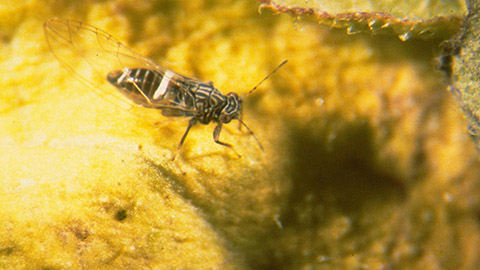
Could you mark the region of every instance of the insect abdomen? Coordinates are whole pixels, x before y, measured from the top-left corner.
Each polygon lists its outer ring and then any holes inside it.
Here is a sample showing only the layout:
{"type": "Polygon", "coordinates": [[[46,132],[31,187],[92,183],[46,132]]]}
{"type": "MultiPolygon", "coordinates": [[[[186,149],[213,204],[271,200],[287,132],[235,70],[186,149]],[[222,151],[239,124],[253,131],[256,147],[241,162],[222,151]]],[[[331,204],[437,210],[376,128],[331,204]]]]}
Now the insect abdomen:
{"type": "Polygon", "coordinates": [[[174,72],[168,71],[163,75],[155,71],[147,69],[130,69],[126,68],[123,70],[118,70],[112,71],[107,75],[107,80],[121,91],[125,95],[130,98],[136,103],[146,107],[152,107],[153,103],[156,101],[162,100],[169,91],[171,91],[174,85],[170,83],[174,72]]]}

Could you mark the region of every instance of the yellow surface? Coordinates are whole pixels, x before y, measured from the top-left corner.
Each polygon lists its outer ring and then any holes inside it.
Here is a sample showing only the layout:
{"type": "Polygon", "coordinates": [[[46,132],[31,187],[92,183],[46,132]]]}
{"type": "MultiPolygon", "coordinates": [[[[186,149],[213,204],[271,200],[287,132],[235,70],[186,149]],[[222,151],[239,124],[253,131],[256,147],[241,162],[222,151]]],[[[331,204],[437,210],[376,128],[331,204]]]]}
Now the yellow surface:
{"type": "Polygon", "coordinates": [[[276,16],[267,10],[259,15],[255,1],[103,1],[96,3],[30,1],[26,4],[5,7],[2,11],[0,61],[0,167],[0,269],[303,269],[349,269],[386,267],[436,269],[435,265],[476,269],[479,229],[475,219],[478,169],[474,148],[465,131],[465,125],[433,64],[432,56],[440,41],[401,41],[394,37],[359,35],[354,36],[310,22],[299,22],[286,15],[276,16]],[[98,95],[62,68],[49,49],[43,34],[43,21],[55,16],[77,19],[105,30],[139,52],[180,73],[213,82],[224,93],[231,91],[244,95],[278,64],[288,58],[288,63],[245,100],[244,120],[255,133],[265,148],[263,153],[245,130],[239,131],[236,122],[226,125],[220,139],[233,144],[237,153],[214,143],[212,137],[213,125],[193,127],[175,162],[170,160],[189,119],[167,120],[158,112],[140,108],[125,109],[106,87],[98,95]]]}

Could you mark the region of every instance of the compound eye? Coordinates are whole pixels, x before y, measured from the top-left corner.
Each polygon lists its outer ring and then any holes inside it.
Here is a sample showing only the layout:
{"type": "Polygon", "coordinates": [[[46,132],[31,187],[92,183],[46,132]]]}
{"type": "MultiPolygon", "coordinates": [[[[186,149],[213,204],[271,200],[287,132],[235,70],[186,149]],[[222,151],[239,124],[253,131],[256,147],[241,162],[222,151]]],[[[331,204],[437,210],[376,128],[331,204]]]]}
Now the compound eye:
{"type": "Polygon", "coordinates": [[[230,116],[223,114],[221,114],[219,118],[220,122],[225,123],[229,123],[231,120],[230,116]]]}

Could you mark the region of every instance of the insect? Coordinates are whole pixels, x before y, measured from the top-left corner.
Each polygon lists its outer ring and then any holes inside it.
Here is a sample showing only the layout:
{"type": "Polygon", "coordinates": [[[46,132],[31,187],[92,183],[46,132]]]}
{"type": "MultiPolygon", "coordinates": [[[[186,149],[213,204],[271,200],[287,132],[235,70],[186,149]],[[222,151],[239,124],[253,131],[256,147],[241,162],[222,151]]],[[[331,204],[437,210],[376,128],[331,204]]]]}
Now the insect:
{"type": "MultiPolygon", "coordinates": [[[[203,124],[216,123],[213,133],[213,138],[216,143],[228,147],[233,148],[231,144],[221,141],[220,136],[223,124],[227,124],[233,120],[238,120],[241,126],[245,127],[254,138],[262,151],[263,148],[257,137],[242,120],[242,100],[237,93],[231,92],[225,95],[215,88],[212,82],[206,82],[193,78],[187,77],[159,65],[125,46],[111,35],[97,28],[78,21],[58,18],[54,18],[45,22],[44,27],[47,40],[52,51],[61,64],[79,79],[93,89],[103,91],[92,78],[96,76],[105,79],[121,93],[133,102],[146,108],[159,109],[165,117],[186,117],[190,118],[188,125],[172,157],[172,161],[183,144],[191,128],[198,123],[203,124]],[[77,68],[83,65],[83,69],[77,68]]],[[[263,82],[288,61],[285,60],[255,86],[247,95],[254,91],[263,82]]]]}

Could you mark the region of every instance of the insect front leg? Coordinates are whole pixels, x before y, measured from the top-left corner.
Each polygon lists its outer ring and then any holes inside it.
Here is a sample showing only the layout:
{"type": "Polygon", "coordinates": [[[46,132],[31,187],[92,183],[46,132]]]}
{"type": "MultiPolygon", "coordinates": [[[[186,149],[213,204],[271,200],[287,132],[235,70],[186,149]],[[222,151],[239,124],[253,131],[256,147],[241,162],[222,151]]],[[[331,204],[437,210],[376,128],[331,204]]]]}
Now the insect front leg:
{"type": "Polygon", "coordinates": [[[215,128],[213,134],[213,138],[216,143],[224,146],[232,148],[232,145],[224,142],[219,141],[219,137],[222,129],[222,125],[220,122],[215,128]]]}
{"type": "Polygon", "coordinates": [[[172,161],[174,160],[177,154],[181,148],[188,134],[191,127],[195,125],[197,121],[195,118],[192,118],[189,122],[187,128],[182,137],[176,151],[174,152],[172,157],[172,161]]]}
{"type": "Polygon", "coordinates": [[[239,118],[239,121],[238,130],[241,131],[243,122],[243,110],[240,110],[239,116],[238,120],[239,118]]]}
{"type": "Polygon", "coordinates": [[[219,138],[222,128],[222,123],[218,123],[218,124],[215,128],[213,134],[213,138],[216,143],[230,148],[234,151],[237,156],[240,157],[242,156],[236,152],[236,151],[231,144],[223,142],[220,141],[219,138]]]}

